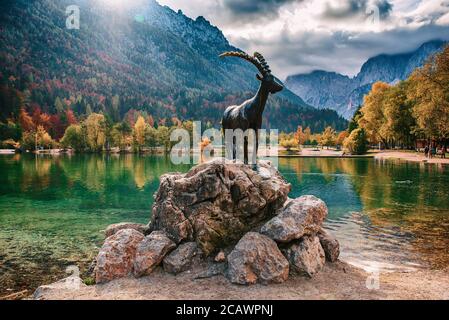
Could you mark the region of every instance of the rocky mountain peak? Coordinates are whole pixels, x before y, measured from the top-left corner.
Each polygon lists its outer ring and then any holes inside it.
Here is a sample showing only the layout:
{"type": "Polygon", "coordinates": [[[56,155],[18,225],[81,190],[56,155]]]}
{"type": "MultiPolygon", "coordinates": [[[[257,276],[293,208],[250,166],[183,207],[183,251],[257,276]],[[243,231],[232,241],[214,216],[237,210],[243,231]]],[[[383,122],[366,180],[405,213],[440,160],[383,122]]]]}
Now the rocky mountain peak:
{"type": "Polygon", "coordinates": [[[286,86],[303,99],[307,103],[318,108],[327,108],[335,110],[341,115],[348,119],[352,117],[358,106],[362,104],[364,95],[370,91],[372,84],[378,81],[382,81],[393,84],[405,79],[417,68],[423,65],[428,58],[443,48],[446,42],[439,40],[434,40],[425,43],[415,50],[410,52],[398,54],[383,54],[370,58],[363,64],[359,73],[353,78],[337,73],[320,70],[317,70],[307,74],[300,74],[287,77],[286,86]]]}

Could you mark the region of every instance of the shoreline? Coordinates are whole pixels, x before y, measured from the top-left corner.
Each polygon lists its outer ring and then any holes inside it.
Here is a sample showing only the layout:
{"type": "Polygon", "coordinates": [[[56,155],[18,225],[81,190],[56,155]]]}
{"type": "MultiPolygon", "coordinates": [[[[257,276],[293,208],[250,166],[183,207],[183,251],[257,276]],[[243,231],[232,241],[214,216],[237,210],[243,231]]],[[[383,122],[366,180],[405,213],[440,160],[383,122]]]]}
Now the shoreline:
{"type": "Polygon", "coordinates": [[[105,284],[87,286],[82,283],[79,289],[69,289],[64,281],[38,288],[30,299],[45,300],[151,300],[211,300],[254,300],[260,299],[285,300],[332,300],[336,299],[353,300],[365,300],[369,299],[382,300],[410,299],[414,300],[431,299],[449,299],[449,270],[423,270],[412,272],[402,272],[380,273],[378,282],[372,280],[374,275],[340,261],[334,263],[327,263],[321,272],[312,278],[297,276],[291,276],[285,283],[266,285],[258,284],[246,286],[232,284],[222,275],[204,279],[194,279],[202,271],[197,269],[174,276],[163,272],[160,266],[149,276],[137,279],[130,277],[115,280],[105,284]]]}
{"type": "Polygon", "coordinates": [[[382,152],[378,152],[375,156],[374,154],[374,159],[380,160],[393,159],[400,160],[417,163],[430,164],[449,165],[449,159],[447,158],[445,159],[434,157],[430,159],[425,157],[422,153],[413,152],[395,151],[384,151],[382,152]]]}

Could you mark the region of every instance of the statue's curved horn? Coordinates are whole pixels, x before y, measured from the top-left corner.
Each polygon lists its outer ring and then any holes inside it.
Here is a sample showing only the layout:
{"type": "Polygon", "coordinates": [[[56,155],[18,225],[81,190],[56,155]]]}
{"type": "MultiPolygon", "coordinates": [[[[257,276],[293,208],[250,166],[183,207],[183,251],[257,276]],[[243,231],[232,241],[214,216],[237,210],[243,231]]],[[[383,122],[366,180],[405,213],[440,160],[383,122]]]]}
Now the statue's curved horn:
{"type": "Polygon", "coordinates": [[[263,76],[267,75],[267,73],[269,73],[265,67],[259,61],[259,60],[243,52],[240,52],[232,51],[230,52],[225,52],[221,54],[220,53],[220,58],[225,57],[237,57],[246,60],[256,66],[259,71],[263,76]]]}
{"type": "Polygon", "coordinates": [[[271,72],[270,68],[265,59],[259,52],[255,52],[254,55],[261,64],[266,72],[270,74],[271,72]]]}

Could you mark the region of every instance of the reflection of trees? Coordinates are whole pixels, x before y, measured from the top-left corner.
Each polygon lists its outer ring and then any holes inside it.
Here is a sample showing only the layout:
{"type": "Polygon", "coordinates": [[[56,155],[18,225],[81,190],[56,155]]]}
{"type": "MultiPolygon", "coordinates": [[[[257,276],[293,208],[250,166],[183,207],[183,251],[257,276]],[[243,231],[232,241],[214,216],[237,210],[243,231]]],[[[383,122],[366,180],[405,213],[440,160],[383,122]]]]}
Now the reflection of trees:
{"type": "Polygon", "coordinates": [[[359,159],[349,159],[327,158],[280,158],[279,161],[280,167],[290,169],[296,173],[298,181],[301,181],[303,173],[321,173],[327,182],[330,182],[335,174],[343,173],[351,175],[359,174],[356,171],[365,170],[364,166],[359,159]]]}
{"type": "Polygon", "coordinates": [[[25,157],[14,157],[15,161],[19,164],[18,171],[12,173],[14,174],[18,174],[20,178],[19,183],[20,187],[23,192],[27,190],[28,186],[33,185],[42,190],[48,188],[51,184],[53,182],[49,174],[51,170],[53,163],[52,159],[50,157],[37,155],[31,158],[25,157]],[[20,161],[21,158],[24,161],[20,161]]]}
{"type": "MultiPolygon", "coordinates": [[[[382,230],[398,237],[399,241],[403,243],[408,242],[411,249],[430,265],[438,267],[448,265],[449,261],[449,202],[449,171],[447,167],[395,161],[374,161],[370,159],[340,159],[298,158],[280,158],[279,163],[282,170],[296,175],[298,183],[302,191],[304,183],[328,184],[334,180],[332,176],[339,173],[347,174],[353,189],[362,203],[362,212],[367,218],[366,222],[376,236],[383,236],[377,230],[382,230]],[[303,173],[315,173],[322,174],[323,179],[304,179],[303,173]]],[[[349,213],[351,204],[349,200],[343,200],[349,206],[345,212],[349,213]]],[[[332,186],[332,192],[337,192],[340,185],[332,186]]],[[[308,190],[320,188],[320,186],[308,186],[308,190]]],[[[340,205],[335,199],[334,204],[340,205]]],[[[324,194],[323,199],[328,195],[324,194]]]]}
{"type": "Polygon", "coordinates": [[[173,166],[167,158],[160,156],[142,156],[130,154],[119,155],[118,153],[113,155],[79,155],[61,158],[61,164],[68,179],[72,185],[77,185],[82,188],[79,192],[83,193],[83,190],[89,190],[88,194],[84,196],[83,206],[95,208],[97,207],[114,208],[147,208],[152,204],[152,199],[151,195],[156,191],[159,181],[159,176],[170,171],[185,171],[187,167],[173,166]],[[145,192],[145,195],[139,194],[139,190],[145,192]]]}

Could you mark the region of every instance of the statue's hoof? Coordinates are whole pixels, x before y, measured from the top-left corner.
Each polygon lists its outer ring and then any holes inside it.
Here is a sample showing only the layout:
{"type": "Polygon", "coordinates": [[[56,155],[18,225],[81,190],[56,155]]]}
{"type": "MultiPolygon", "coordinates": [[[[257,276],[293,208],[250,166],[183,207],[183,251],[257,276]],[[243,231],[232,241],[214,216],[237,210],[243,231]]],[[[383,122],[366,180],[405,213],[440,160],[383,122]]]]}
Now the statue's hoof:
{"type": "Polygon", "coordinates": [[[256,172],[258,172],[259,167],[258,166],[257,164],[253,164],[252,166],[252,170],[256,172]]]}

